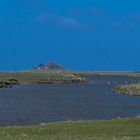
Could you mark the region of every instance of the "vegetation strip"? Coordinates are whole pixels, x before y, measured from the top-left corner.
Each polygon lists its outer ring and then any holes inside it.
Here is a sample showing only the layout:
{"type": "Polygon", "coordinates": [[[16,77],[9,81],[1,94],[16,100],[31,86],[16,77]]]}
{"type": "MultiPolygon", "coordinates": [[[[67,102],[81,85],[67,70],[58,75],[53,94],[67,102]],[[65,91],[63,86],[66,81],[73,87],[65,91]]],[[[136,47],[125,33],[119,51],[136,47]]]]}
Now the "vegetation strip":
{"type": "Polygon", "coordinates": [[[73,121],[63,122],[44,124],[36,126],[15,127],[0,128],[0,139],[5,140],[139,140],[140,138],[140,121],[139,117],[134,119],[121,119],[106,121],[73,121]]]}
{"type": "Polygon", "coordinates": [[[30,70],[32,71],[16,72],[0,72],[0,88],[4,87],[8,87],[8,85],[20,84],[27,83],[31,84],[36,83],[41,84],[45,84],[62,83],[80,83],[88,81],[84,78],[75,73],[75,74],[71,72],[71,73],[67,71],[59,70],[30,70]]]}
{"type": "Polygon", "coordinates": [[[113,92],[125,94],[134,95],[140,96],[140,83],[135,83],[137,84],[132,84],[120,86],[115,87],[113,90],[113,92]]]}

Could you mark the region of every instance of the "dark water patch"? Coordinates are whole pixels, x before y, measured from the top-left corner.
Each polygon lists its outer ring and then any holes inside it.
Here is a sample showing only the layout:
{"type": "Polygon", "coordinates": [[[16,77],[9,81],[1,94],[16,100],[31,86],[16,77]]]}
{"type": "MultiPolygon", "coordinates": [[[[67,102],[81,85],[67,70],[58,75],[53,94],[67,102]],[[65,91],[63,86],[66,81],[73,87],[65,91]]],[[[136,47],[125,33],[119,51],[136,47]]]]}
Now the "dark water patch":
{"type": "Polygon", "coordinates": [[[0,126],[15,125],[26,125],[51,122],[57,121],[72,120],[83,120],[106,119],[110,119],[120,117],[134,117],[140,113],[140,97],[136,96],[123,95],[119,94],[112,93],[112,88],[117,85],[139,82],[140,82],[140,77],[114,76],[92,76],[94,77],[87,77],[90,78],[90,82],[86,83],[72,84],[57,84],[47,85],[43,84],[25,85],[18,85],[11,89],[0,89],[0,126]]]}

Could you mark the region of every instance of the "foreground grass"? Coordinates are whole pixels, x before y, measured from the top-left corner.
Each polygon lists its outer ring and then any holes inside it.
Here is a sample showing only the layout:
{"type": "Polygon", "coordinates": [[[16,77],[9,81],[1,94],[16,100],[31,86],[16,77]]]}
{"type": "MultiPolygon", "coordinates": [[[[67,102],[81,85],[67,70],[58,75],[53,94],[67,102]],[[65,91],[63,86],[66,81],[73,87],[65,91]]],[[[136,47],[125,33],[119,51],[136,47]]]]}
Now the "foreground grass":
{"type": "Polygon", "coordinates": [[[140,119],[119,119],[121,120],[101,121],[82,121],[70,122],[52,123],[44,125],[33,126],[23,127],[14,127],[4,128],[0,128],[0,140],[140,140],[140,119]]]}

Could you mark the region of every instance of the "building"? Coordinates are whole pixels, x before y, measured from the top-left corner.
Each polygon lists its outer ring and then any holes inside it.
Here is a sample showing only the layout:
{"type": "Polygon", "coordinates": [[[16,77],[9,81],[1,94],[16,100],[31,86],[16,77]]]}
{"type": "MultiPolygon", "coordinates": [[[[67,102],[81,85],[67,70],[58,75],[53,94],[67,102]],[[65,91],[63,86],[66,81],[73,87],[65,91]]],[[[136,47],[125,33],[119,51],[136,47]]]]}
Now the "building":
{"type": "Polygon", "coordinates": [[[34,67],[33,68],[33,69],[40,70],[54,69],[62,69],[60,70],[64,69],[64,66],[59,64],[54,63],[50,61],[49,60],[48,64],[44,65],[46,64],[39,64],[38,66],[34,67]]]}

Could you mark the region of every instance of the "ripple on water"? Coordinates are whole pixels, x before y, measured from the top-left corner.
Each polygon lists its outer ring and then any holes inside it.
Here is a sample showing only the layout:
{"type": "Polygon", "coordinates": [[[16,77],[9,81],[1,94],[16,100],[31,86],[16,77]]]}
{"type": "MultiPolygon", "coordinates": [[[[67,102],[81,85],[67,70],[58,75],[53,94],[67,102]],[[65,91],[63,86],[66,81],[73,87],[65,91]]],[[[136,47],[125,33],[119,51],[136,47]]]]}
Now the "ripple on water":
{"type": "Polygon", "coordinates": [[[90,77],[91,81],[89,83],[71,84],[53,84],[49,85],[41,84],[43,85],[38,84],[30,85],[18,85],[11,89],[0,89],[0,126],[17,125],[23,125],[43,123],[51,122],[55,121],[72,120],[83,120],[106,119],[110,119],[120,117],[134,117],[140,113],[140,97],[136,96],[123,95],[119,94],[112,93],[112,88],[117,85],[127,84],[140,81],[140,78],[136,77],[118,76],[94,76],[90,77]]]}

